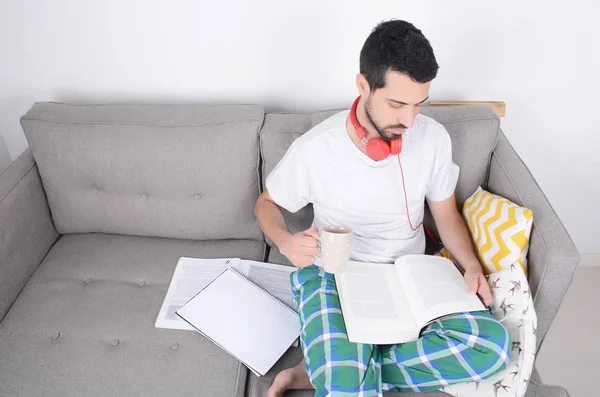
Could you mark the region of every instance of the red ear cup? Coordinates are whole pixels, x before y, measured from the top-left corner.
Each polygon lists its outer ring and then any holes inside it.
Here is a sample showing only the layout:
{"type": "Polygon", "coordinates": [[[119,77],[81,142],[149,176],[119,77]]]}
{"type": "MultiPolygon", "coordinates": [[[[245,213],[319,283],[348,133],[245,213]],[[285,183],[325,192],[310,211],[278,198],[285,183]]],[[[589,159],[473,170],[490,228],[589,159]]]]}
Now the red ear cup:
{"type": "Polygon", "coordinates": [[[367,155],[372,159],[376,161],[380,161],[386,159],[390,154],[390,147],[387,142],[380,138],[372,138],[367,142],[366,147],[367,155]]]}
{"type": "Polygon", "coordinates": [[[397,155],[401,153],[402,149],[402,136],[400,136],[400,137],[396,139],[391,141],[390,144],[391,151],[390,154],[393,155],[397,155]]]}

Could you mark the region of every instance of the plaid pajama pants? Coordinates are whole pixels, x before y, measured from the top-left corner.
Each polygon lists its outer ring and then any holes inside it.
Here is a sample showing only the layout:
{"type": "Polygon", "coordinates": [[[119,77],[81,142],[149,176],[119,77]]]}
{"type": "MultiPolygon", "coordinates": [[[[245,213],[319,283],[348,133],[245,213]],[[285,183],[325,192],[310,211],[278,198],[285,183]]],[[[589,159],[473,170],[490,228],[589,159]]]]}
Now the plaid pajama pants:
{"type": "Polygon", "coordinates": [[[509,362],[510,337],[504,326],[486,311],[455,314],[439,318],[422,329],[418,341],[394,345],[374,345],[354,343],[348,341],[337,292],[334,276],[313,265],[291,273],[292,290],[298,307],[301,326],[301,345],[305,360],[305,367],[315,391],[315,397],[382,396],[383,391],[409,392],[414,391],[433,391],[455,383],[481,380],[506,368],[509,362]]]}

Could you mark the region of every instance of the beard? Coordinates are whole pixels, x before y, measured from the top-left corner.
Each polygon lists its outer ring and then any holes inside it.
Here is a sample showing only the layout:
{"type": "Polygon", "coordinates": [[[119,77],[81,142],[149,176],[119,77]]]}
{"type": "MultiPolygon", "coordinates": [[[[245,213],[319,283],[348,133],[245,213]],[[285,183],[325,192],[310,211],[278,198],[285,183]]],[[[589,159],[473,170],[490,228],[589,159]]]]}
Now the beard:
{"type": "Polygon", "coordinates": [[[392,125],[384,127],[381,127],[379,123],[375,122],[372,116],[372,109],[371,98],[368,98],[365,106],[365,110],[366,116],[368,120],[376,130],[380,137],[384,140],[389,143],[393,140],[400,138],[400,136],[390,131],[385,131],[388,129],[407,129],[407,127],[402,124],[392,125]]]}

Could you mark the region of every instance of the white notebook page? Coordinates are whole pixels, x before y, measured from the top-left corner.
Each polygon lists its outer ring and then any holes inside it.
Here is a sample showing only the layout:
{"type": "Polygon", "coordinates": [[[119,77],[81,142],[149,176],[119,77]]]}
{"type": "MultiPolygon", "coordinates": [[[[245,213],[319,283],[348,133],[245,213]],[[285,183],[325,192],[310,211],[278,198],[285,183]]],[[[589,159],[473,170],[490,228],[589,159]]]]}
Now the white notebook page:
{"type": "Polygon", "coordinates": [[[256,287],[236,273],[233,269],[228,269],[186,304],[177,311],[179,315],[208,337],[250,368],[261,375],[265,375],[300,335],[300,327],[297,314],[256,287]]]}

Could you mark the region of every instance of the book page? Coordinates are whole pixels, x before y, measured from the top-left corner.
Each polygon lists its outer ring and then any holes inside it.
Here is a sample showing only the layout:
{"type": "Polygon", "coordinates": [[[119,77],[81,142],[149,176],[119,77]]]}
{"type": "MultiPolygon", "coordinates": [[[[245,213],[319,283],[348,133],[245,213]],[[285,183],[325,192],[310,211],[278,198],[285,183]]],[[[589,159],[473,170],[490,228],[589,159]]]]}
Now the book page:
{"type": "Polygon", "coordinates": [[[182,257],[178,262],[164,300],[155,323],[155,327],[159,328],[163,328],[187,330],[194,330],[193,327],[176,315],[176,311],[230,266],[239,266],[240,258],[203,259],[182,257]]]}
{"type": "Polygon", "coordinates": [[[396,264],[398,273],[408,296],[411,308],[418,323],[421,327],[436,318],[453,313],[480,310],[486,310],[477,296],[471,296],[467,294],[467,286],[462,275],[451,261],[446,258],[426,255],[408,255],[397,260],[396,264]]]}
{"type": "Polygon", "coordinates": [[[345,276],[346,283],[349,293],[351,310],[354,316],[358,319],[398,319],[398,313],[395,307],[392,293],[389,287],[384,273],[378,274],[362,274],[350,273],[345,276]]]}
{"type": "Polygon", "coordinates": [[[413,316],[407,299],[402,290],[394,265],[361,263],[350,261],[345,272],[335,276],[345,324],[349,340],[356,343],[389,344],[405,342],[418,336],[419,329],[413,316]]]}
{"type": "Polygon", "coordinates": [[[261,262],[246,260],[242,260],[238,268],[240,271],[262,287],[274,295],[292,309],[297,310],[297,306],[293,298],[292,290],[290,280],[290,274],[298,269],[295,267],[261,262]]]}

